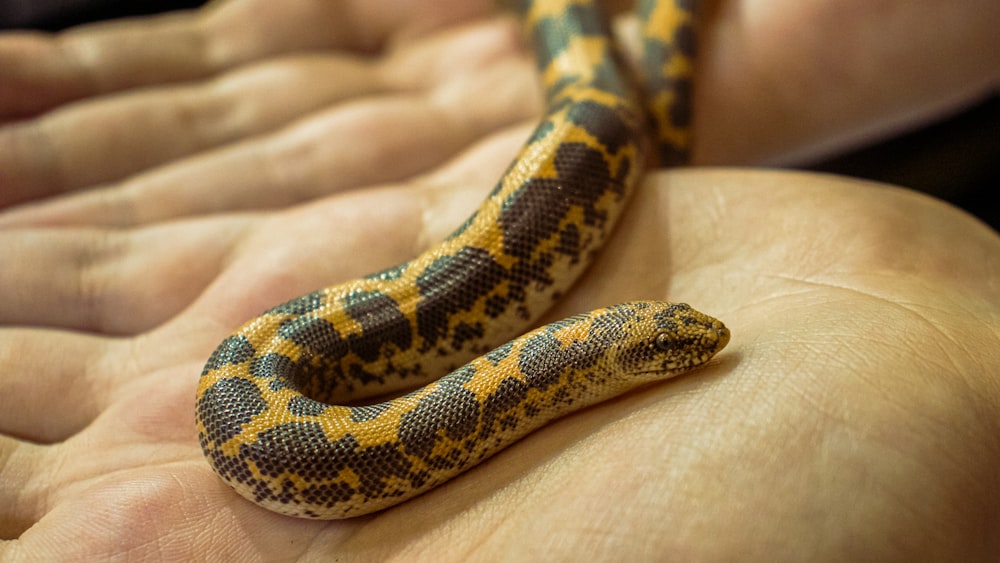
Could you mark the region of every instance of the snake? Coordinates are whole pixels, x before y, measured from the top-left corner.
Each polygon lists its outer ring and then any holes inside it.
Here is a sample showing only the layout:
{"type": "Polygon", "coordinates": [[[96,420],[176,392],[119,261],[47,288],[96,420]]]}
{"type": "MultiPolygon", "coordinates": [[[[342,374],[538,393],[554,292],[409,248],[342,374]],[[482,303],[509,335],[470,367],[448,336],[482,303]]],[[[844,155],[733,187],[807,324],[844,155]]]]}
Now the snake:
{"type": "Polygon", "coordinates": [[[210,356],[199,379],[195,410],[199,444],[212,470],[240,495],[262,507],[287,516],[328,520],[362,516],[397,505],[441,485],[551,421],[650,382],[667,379],[704,364],[727,344],[731,335],[723,323],[682,303],[652,300],[628,302],[578,315],[525,332],[573,285],[608,238],[645,171],[654,164],[684,163],[690,144],[690,98],[694,51],[694,3],[690,0],[645,1],[638,8],[644,47],[639,73],[631,69],[611,33],[608,15],[595,0],[539,0],[514,3],[534,50],[546,101],[545,114],[506,172],[471,216],[444,240],[409,261],[361,278],[323,288],[271,308],[228,335],[210,356]]]}

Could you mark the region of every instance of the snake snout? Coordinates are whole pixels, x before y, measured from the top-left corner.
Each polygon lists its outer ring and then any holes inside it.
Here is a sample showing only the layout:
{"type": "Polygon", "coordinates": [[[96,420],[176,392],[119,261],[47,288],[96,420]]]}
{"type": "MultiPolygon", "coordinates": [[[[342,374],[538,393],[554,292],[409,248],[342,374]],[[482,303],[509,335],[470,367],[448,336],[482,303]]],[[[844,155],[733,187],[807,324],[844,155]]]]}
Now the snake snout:
{"type": "Polygon", "coordinates": [[[714,334],[717,340],[716,351],[720,351],[726,347],[731,337],[731,333],[727,327],[720,321],[714,319],[709,329],[710,334],[714,334]]]}

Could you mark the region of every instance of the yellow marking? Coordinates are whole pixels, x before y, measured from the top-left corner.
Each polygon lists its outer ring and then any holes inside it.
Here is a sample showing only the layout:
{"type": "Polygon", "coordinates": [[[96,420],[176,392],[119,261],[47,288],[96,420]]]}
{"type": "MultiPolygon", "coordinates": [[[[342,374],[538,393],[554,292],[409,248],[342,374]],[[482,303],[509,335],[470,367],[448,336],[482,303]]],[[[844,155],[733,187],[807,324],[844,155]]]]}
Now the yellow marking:
{"type": "Polygon", "coordinates": [[[672,33],[684,25],[693,23],[693,15],[690,11],[679,9],[674,1],[661,1],[656,4],[649,17],[644,23],[643,30],[647,36],[654,37],[665,43],[669,43],[673,40],[672,33]]]}
{"type": "Polygon", "coordinates": [[[571,6],[587,6],[592,4],[592,0],[547,0],[543,2],[533,2],[531,8],[526,16],[526,25],[537,25],[538,21],[544,18],[561,18],[571,6]]]}
{"type": "MultiPolygon", "coordinates": [[[[552,106],[564,105],[544,118],[552,127],[522,149],[515,164],[501,181],[499,192],[485,201],[464,232],[413,259],[395,280],[362,279],[326,288],[324,305],[306,316],[330,321],[343,341],[363,333],[363,327],[344,307],[346,294],[377,291],[393,301],[410,325],[412,337],[411,347],[363,366],[370,373],[389,373],[391,364],[408,371],[419,364],[424,378],[437,376],[456,360],[453,355],[482,351],[485,343],[513,333],[523,322],[523,310],[533,319],[549,306],[553,296],[566,290],[607,235],[642,173],[648,142],[643,132],[647,111],[661,122],[656,135],[679,147],[690,144],[690,131],[670,122],[670,109],[680,102],[669,92],[651,93],[651,108],[640,108],[637,101],[592,88],[588,84],[614,47],[605,37],[570,37],[565,49],[556,54],[542,74],[545,85],[561,84],[552,106]],[[607,216],[604,225],[587,226],[583,208],[571,207],[553,232],[539,239],[528,260],[548,254],[554,258],[543,274],[554,282],[530,281],[525,302],[513,302],[492,319],[486,314],[488,299],[509,297],[512,282],[504,279],[481,293],[467,309],[448,316],[446,336],[434,345],[426,358],[417,352],[428,345],[417,331],[417,309],[423,299],[416,282],[438,258],[453,256],[464,247],[480,248],[505,269],[514,267],[517,259],[503,252],[503,234],[498,222],[505,201],[531,179],[557,178],[554,157],[559,147],[568,142],[581,143],[601,153],[612,178],[628,165],[624,195],[609,189],[589,204],[607,216]],[[628,139],[601,139],[567,118],[571,103],[597,103],[616,112],[631,131],[628,139]],[[580,257],[558,253],[560,233],[574,225],[578,229],[580,257]],[[483,324],[488,334],[456,343],[449,341],[460,324],[483,324]]],[[[205,444],[206,453],[213,450],[238,461],[241,445],[252,443],[276,425],[292,421],[317,423],[331,442],[351,435],[362,449],[396,442],[405,417],[441,388],[436,383],[386,403],[376,417],[360,421],[351,420],[349,407],[332,406],[319,416],[300,416],[288,410],[289,401],[302,396],[294,389],[271,389],[272,379],[250,377],[248,361],[238,365],[223,365],[206,374],[199,383],[198,398],[225,378],[241,378],[254,383],[269,408],[241,426],[239,434],[223,444],[205,444]]],[[[507,445],[545,421],[568,410],[561,402],[575,400],[574,408],[617,393],[625,384],[602,382],[609,375],[565,365],[558,380],[544,390],[530,387],[524,400],[491,422],[496,428],[476,428],[473,436],[455,441],[439,430],[430,456],[478,459],[507,445]],[[465,440],[488,434],[490,438],[474,443],[469,452],[465,440]],[[535,417],[527,415],[527,404],[542,409],[535,417]],[[602,380],[599,388],[587,387],[589,380],[602,380]]],[[[400,452],[427,483],[415,487],[407,476],[381,475],[381,490],[368,496],[358,493],[328,509],[300,494],[288,506],[267,497],[260,503],[282,513],[336,518],[370,512],[408,499],[468,467],[433,469],[426,458],[400,452]]],[[[342,369],[363,365],[361,359],[350,352],[341,359],[329,358],[279,336],[280,325],[297,317],[284,313],[263,315],[238,329],[259,354],[277,353],[318,368],[336,360],[342,369]]],[[[347,485],[359,491],[363,477],[349,467],[323,479],[307,477],[290,469],[276,479],[264,475],[252,460],[242,459],[256,484],[230,483],[243,495],[253,498],[258,486],[269,487],[275,495],[288,493],[283,486],[290,483],[293,494],[317,485],[347,485]]],[[[514,341],[508,355],[495,363],[482,357],[472,361],[477,374],[463,385],[484,406],[507,378],[527,379],[520,369],[528,339],[514,341]]],[[[642,32],[668,42],[680,26],[691,22],[692,15],[678,8],[673,1],[662,1],[653,11],[642,32]]],[[[594,11],[583,17],[600,17],[594,0],[538,0],[532,3],[526,21],[533,26],[543,18],[568,18],[571,5],[594,11]]],[[[549,332],[564,346],[586,341],[595,316],[549,332]]],[[[416,382],[420,378],[387,376],[382,387],[348,380],[340,388],[353,386],[359,397],[375,392],[388,392],[416,382]]],[[[693,75],[693,61],[677,54],[655,72],[674,78],[693,75]]],[[[668,367],[694,364],[711,356],[717,348],[672,360],[668,367]]],[[[206,419],[225,415],[225,404],[216,412],[198,413],[198,432],[207,436],[206,419]]],[[[706,333],[701,344],[708,349],[719,340],[719,334],[706,333]]],[[[578,21],[565,29],[579,28],[578,21]]]]}
{"type": "Polygon", "coordinates": [[[589,81],[595,76],[595,67],[603,62],[608,52],[608,44],[605,39],[593,37],[573,37],[564,50],[555,56],[543,73],[543,80],[545,84],[550,85],[555,84],[565,77],[575,77],[578,82],[589,81]]]}

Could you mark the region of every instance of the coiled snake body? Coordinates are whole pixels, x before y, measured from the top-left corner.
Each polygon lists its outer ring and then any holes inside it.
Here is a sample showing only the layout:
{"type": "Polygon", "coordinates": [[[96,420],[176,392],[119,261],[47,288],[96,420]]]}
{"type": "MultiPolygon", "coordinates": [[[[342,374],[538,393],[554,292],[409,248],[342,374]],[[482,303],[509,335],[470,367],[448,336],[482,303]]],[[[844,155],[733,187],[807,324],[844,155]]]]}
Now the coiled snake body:
{"type": "Polygon", "coordinates": [[[682,160],[688,144],[687,112],[692,40],[690,1],[647,2],[639,9],[646,26],[646,88],[652,92],[643,108],[597,5],[589,1],[527,1],[522,9],[546,87],[547,113],[511,167],[478,210],[446,240],[407,263],[361,279],[323,289],[275,307],[247,323],[218,346],[201,374],[196,407],[199,441],[212,468],[241,495],[273,511],[300,517],[330,519],[366,514],[405,501],[459,474],[550,420],[652,380],[668,378],[707,361],[729,341],[723,324],[682,304],[636,301],[549,324],[490,351],[539,317],[578,277],[610,232],[648,162],[650,115],[659,140],[661,162],[682,160]],[[416,386],[450,371],[445,377],[396,399],[368,406],[342,406],[363,397],[416,386]]]}

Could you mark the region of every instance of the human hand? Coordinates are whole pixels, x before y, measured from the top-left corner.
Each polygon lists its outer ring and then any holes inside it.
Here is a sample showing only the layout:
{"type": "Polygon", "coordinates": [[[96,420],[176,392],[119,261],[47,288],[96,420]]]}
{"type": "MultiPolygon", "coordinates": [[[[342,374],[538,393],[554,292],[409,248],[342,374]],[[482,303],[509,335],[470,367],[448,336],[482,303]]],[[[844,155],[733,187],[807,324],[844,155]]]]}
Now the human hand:
{"type": "MultiPolygon", "coordinates": [[[[276,5],[265,0],[228,0],[194,13],[85,27],[59,35],[13,34],[0,35],[0,119],[29,118],[0,132],[0,207],[29,200],[38,205],[4,214],[0,225],[77,224],[128,225],[196,214],[278,207],[373,183],[406,180],[498,128],[541,111],[533,69],[513,20],[492,15],[488,1],[317,2],[293,0],[276,5]],[[333,138],[355,140],[339,154],[326,149],[333,138]],[[389,140],[395,143],[388,160],[379,160],[389,140]]],[[[694,160],[699,164],[792,163],[914,125],[995,91],[1000,81],[1000,41],[991,23],[1000,17],[1000,4],[990,0],[949,3],[902,0],[877,4],[866,0],[774,1],[764,4],[733,0],[706,5],[696,88],[694,160]]],[[[634,26],[624,17],[621,36],[635,39],[634,26]]]]}
{"type": "MultiPolygon", "coordinates": [[[[686,300],[728,322],[735,339],[711,369],[647,389],[558,422],[441,489],[374,517],[335,523],[306,522],[268,514],[237,497],[212,475],[197,449],[192,422],[194,385],[206,356],[229,330],[266,307],[296,295],[407,259],[458,225],[497,177],[527,129],[488,138],[449,165],[435,165],[388,185],[368,167],[357,186],[383,185],[282,210],[191,216],[213,210],[176,211],[171,222],[142,226],[148,218],[121,222],[127,228],[8,229],[0,234],[0,308],[0,357],[8,372],[0,384],[0,496],[2,536],[21,538],[0,546],[2,556],[89,558],[106,554],[191,558],[330,556],[409,560],[429,553],[439,560],[528,554],[638,557],[691,552],[691,558],[760,553],[835,557],[850,548],[896,556],[987,552],[996,509],[997,331],[997,238],[967,218],[937,203],[905,193],[822,177],[765,173],[694,171],[657,175],[644,188],[603,257],[553,314],[557,316],[638,297],[686,300]]],[[[307,188],[329,181],[311,161],[300,173],[307,188]]],[[[352,148],[356,139],[328,138],[331,156],[352,148]]],[[[395,153],[376,141],[372,161],[393,163],[395,153]]],[[[81,214],[80,225],[101,225],[101,213],[81,214]]],[[[218,176],[240,172],[231,161],[218,176]]],[[[144,180],[164,178],[154,169],[144,180]]]]}
{"type": "Polygon", "coordinates": [[[556,422],[431,493],[370,517],[331,522],[304,521],[273,514],[242,499],[216,478],[201,455],[193,428],[193,397],[199,371],[212,348],[234,327],[270,304],[402,260],[461,220],[527,130],[511,132],[432,175],[439,187],[397,186],[337,196],[285,211],[188,220],[126,230],[5,231],[0,236],[3,293],[31,305],[38,322],[26,318],[0,331],[0,429],[0,500],[3,537],[18,539],[0,544],[0,558],[89,559],[121,553],[139,559],[317,559],[335,554],[343,560],[463,560],[508,557],[642,559],[670,555],[693,559],[771,558],[838,560],[860,552],[879,560],[945,559],[974,560],[997,552],[997,534],[1000,374],[1000,239],[974,220],[935,201],[900,190],[819,176],[770,172],[692,170],[655,175],[640,192],[606,252],[551,315],[560,316],[637,297],[684,300],[725,320],[734,335],[729,347],[709,367],[667,383],[654,385],[556,422]]]}

